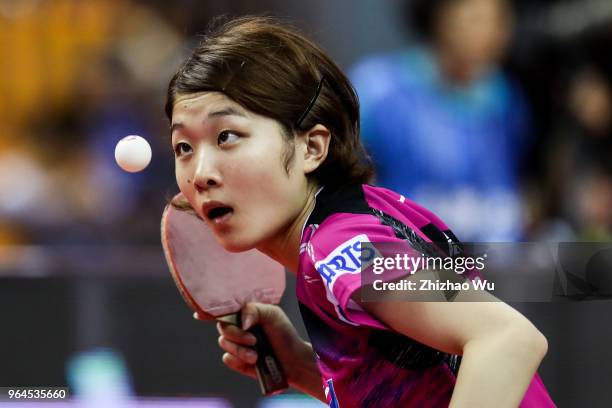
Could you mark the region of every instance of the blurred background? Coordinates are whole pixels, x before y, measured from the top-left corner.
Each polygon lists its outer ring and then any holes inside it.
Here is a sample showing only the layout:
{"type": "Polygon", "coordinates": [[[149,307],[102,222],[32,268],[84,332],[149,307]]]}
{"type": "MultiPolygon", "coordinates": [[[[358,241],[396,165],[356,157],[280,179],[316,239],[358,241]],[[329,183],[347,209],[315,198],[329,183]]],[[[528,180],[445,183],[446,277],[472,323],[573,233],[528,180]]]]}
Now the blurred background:
{"type": "MultiPolygon", "coordinates": [[[[67,386],[88,401],[167,406],[198,397],[200,406],[269,407],[322,406],[296,394],[261,400],[256,383],[222,367],[214,327],[193,321],[166,269],[159,241],[159,220],[165,202],[176,190],[168,123],[163,111],[168,80],[214,17],[265,13],[286,18],[325,48],[353,79],[361,101],[363,138],[378,168],[377,183],[397,190],[437,212],[463,241],[611,242],[612,229],[612,2],[608,0],[308,0],[175,0],[0,0],[0,386],[67,386]],[[127,174],[114,164],[114,145],[130,133],[144,136],[153,146],[153,161],[143,173],[127,174]]],[[[611,301],[516,304],[549,339],[549,352],[539,372],[559,407],[608,406],[612,403],[611,301]]],[[[303,333],[291,278],[283,306],[303,333]]]]}

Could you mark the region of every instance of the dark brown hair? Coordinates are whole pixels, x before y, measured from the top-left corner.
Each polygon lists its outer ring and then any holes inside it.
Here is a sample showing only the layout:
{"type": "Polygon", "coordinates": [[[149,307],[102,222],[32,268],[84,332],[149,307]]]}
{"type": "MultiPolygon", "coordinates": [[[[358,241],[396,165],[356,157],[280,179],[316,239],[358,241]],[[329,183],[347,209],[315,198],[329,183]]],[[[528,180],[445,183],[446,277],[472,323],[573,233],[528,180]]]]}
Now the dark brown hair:
{"type": "MultiPolygon", "coordinates": [[[[165,110],[170,121],[176,97],[180,95],[211,91],[221,92],[254,113],[274,119],[280,123],[288,143],[292,143],[294,133],[308,130],[318,123],[327,127],[331,133],[330,147],[326,160],[311,176],[321,185],[369,182],[373,175],[373,166],[359,138],[359,108],[357,96],[347,77],[322,49],[302,35],[295,29],[271,17],[241,17],[213,27],[205,36],[200,44],[175,74],[169,84],[165,110]]],[[[291,160],[288,156],[285,165],[291,160]]]]}

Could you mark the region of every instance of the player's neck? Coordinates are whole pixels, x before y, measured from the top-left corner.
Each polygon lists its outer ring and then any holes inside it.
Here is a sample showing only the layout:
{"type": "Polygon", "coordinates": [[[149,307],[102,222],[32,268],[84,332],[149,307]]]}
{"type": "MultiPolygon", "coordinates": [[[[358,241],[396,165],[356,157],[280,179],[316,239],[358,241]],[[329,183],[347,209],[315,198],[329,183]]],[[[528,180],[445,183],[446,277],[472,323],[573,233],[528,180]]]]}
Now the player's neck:
{"type": "Polygon", "coordinates": [[[303,227],[315,204],[315,193],[318,188],[311,188],[305,198],[305,202],[300,212],[293,222],[282,231],[269,240],[257,247],[258,250],[280,263],[293,274],[297,274],[299,261],[299,249],[301,241],[303,227]]]}

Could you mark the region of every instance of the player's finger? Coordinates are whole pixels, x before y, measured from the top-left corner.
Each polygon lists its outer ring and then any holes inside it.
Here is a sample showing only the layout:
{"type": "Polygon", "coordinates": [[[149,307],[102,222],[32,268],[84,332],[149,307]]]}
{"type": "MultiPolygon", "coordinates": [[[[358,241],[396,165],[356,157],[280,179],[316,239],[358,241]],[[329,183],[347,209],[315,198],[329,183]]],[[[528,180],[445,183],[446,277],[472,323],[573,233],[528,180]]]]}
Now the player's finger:
{"type": "Polygon", "coordinates": [[[220,335],[218,342],[219,346],[225,351],[231,354],[240,359],[246,363],[254,364],[257,360],[257,353],[252,349],[238,344],[220,335]]]}
{"type": "Polygon", "coordinates": [[[242,316],[242,329],[247,330],[256,324],[260,324],[264,325],[268,322],[273,322],[273,315],[278,312],[275,310],[275,306],[266,304],[258,303],[249,303],[241,310],[242,316]]]}
{"type": "Polygon", "coordinates": [[[217,330],[220,335],[232,341],[249,346],[252,346],[256,344],[256,337],[252,334],[234,325],[226,323],[217,322],[217,330]]]}
{"type": "Polygon", "coordinates": [[[233,355],[229,353],[224,353],[222,360],[225,365],[234,370],[240,373],[251,377],[256,378],[256,373],[253,365],[251,364],[245,363],[241,360],[233,355]]]}

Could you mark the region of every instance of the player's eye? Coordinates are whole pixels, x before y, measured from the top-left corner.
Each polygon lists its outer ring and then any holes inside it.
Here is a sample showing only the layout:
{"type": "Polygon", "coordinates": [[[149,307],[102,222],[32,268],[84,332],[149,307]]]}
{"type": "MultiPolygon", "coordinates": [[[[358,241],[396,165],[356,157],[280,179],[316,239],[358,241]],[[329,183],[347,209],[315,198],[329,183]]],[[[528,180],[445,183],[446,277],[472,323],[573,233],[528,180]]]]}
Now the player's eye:
{"type": "Polygon", "coordinates": [[[191,153],[191,146],[188,144],[184,142],[180,142],[175,145],[174,150],[176,158],[177,157],[179,157],[185,154],[191,153]]]}
{"type": "Polygon", "coordinates": [[[230,144],[236,142],[240,137],[237,133],[230,131],[225,130],[221,132],[218,137],[218,144],[221,145],[230,144]]]}

